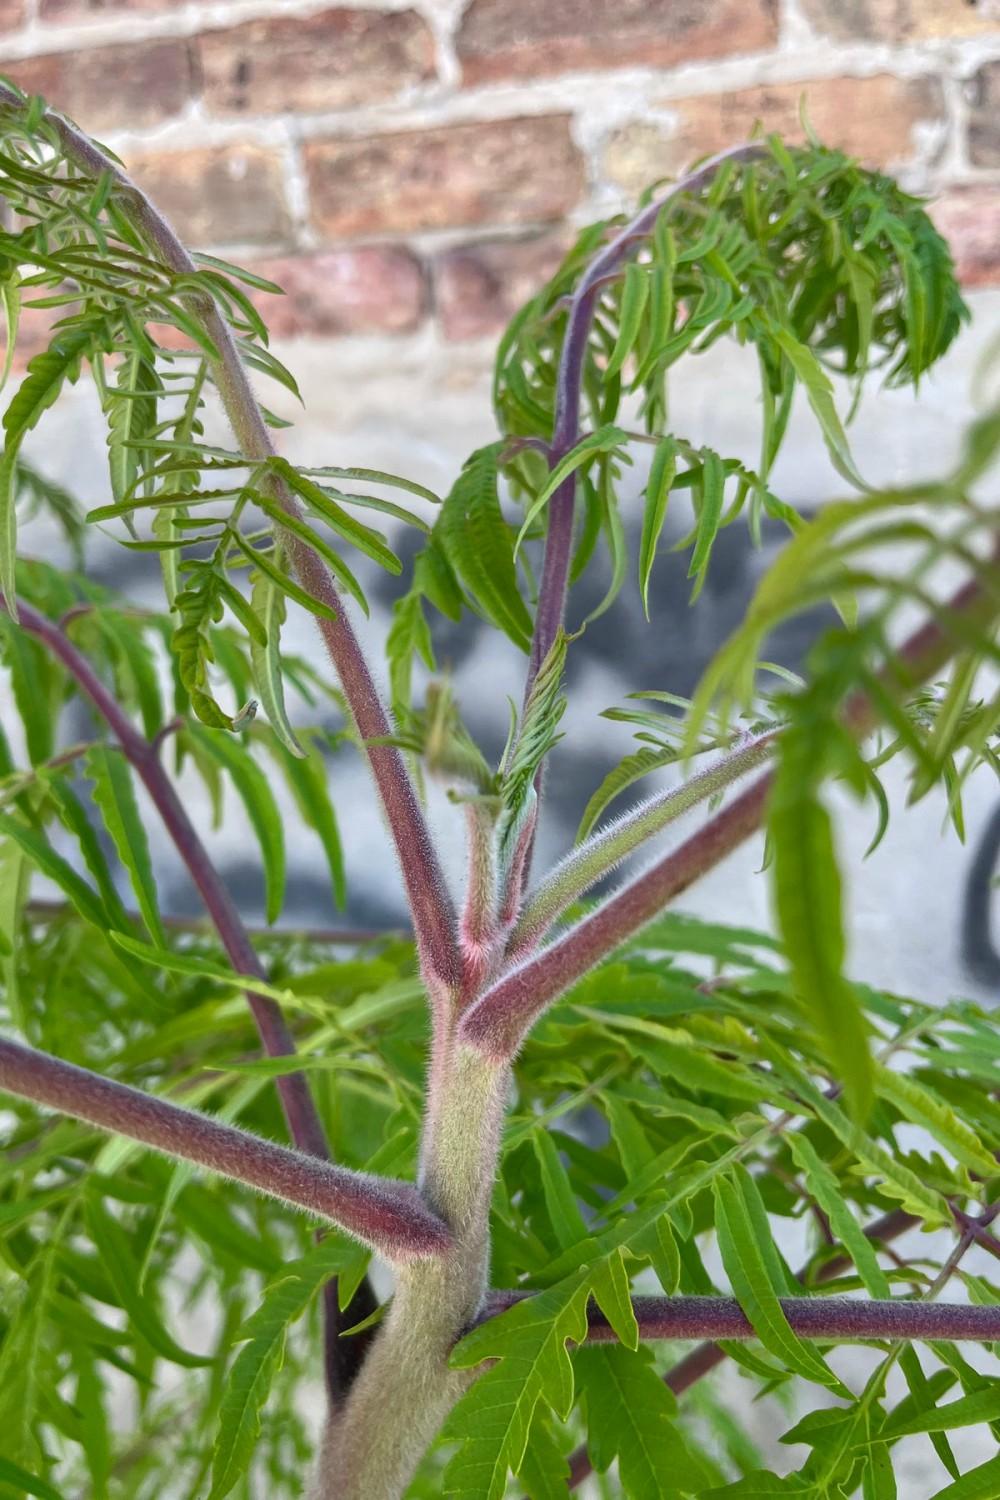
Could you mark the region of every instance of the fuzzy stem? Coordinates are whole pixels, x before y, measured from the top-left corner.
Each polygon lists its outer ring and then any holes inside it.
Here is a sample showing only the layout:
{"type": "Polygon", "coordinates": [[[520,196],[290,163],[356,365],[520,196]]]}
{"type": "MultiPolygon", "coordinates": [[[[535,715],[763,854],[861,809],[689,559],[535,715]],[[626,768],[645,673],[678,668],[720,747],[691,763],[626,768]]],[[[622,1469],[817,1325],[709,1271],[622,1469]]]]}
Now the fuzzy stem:
{"type": "Polygon", "coordinates": [[[508,955],[516,958],[533,948],[572,902],[673,821],[726,788],[739,777],[762,764],[772,750],[776,735],[771,733],[742,746],[688,781],[645,800],[572,851],[561,863],[557,865],[529,897],[508,943],[508,955]]]}
{"type": "MultiPolygon", "coordinates": [[[[582,277],[572,297],[558,366],[552,440],[547,451],[550,473],[579,442],[583,378],[587,344],[598,301],[604,286],[652,232],[663,207],[684,192],[697,191],[712,179],[721,166],[731,161],[751,161],[765,154],[762,146],[745,144],[713,156],[643,210],[598,254],[582,277]]],[[[573,538],[577,476],[575,472],[565,479],[550,498],[540,586],[524,693],[526,705],[541,667],[564,622],[573,538]]],[[[517,898],[529,876],[534,846],[533,835],[527,841],[518,875],[517,898]]],[[[541,794],[545,766],[540,764],[534,783],[541,794]]]]}
{"type": "MultiPolygon", "coordinates": [[[[181,802],[151,743],[137,730],[81,652],[57,625],[23,602],[18,609],[20,627],[43,642],[67,670],[116,737],[125,756],[134,767],[161,816],[168,833],[189,872],[235,971],[267,981],[268,975],[256,953],[230,895],[181,802]]],[[[302,1150],[323,1159],[330,1155],[325,1135],[304,1074],[295,1073],[276,1080],[293,1141],[302,1150]]],[[[266,1052],[272,1056],[293,1055],[295,1042],[280,1008],[275,1001],[247,991],[247,999],[266,1052]]]]}
{"type": "Polygon", "coordinates": [[[205,1167],[314,1214],[347,1231],[397,1265],[445,1254],[453,1243],[448,1227],[427,1205],[412,1184],[352,1171],[263,1139],[199,1113],[103,1077],[16,1042],[0,1039],[0,1089],[128,1138],[173,1157],[205,1167]]]}
{"type": "MultiPolygon", "coordinates": [[[[391,745],[369,743],[391,737],[391,727],[365,657],[329,571],[318,555],[295,535],[288,533],[282,539],[304,589],[334,612],[335,618],[317,621],[367,753],[396,848],[413,917],[418,946],[426,966],[448,982],[458,978],[458,962],[454,915],[447,889],[416,793],[401,753],[391,745]]],[[[213,377],[241,451],[250,459],[267,461],[276,452],[231,329],[210,297],[191,296],[190,307],[217,352],[213,364],[213,377]]],[[[166,266],[181,276],[197,275],[198,267],[169,224],[115,161],[55,111],[47,110],[44,119],[54,128],[66,153],[84,170],[98,177],[110,174],[124,212],[139,233],[153,246],[166,266]]],[[[286,485],[274,479],[274,492],[282,508],[292,517],[300,517],[300,506],[286,485]]],[[[15,90],[0,82],[0,107],[22,110],[24,102],[15,90]]]]}
{"type": "Polygon", "coordinates": [[[489,1212],[509,1071],[486,1063],[478,1053],[455,1044],[452,1035],[429,1093],[419,1181],[425,1203],[450,1225],[453,1245],[441,1259],[401,1269],[391,1306],[344,1407],[328,1424],[312,1500],[388,1500],[403,1494],[417,1466],[445,1418],[476,1374],[449,1369],[449,1356],[454,1343],[480,1313],[488,1280],[489,1212]]]}
{"type": "Polygon", "coordinates": [[[496,815],[492,808],[481,803],[470,802],[465,805],[468,854],[468,869],[465,900],[460,925],[460,943],[463,969],[460,1003],[464,1003],[480,993],[501,949],[497,918],[497,860],[496,815]]]}
{"type": "MultiPolygon", "coordinates": [[[[780,1307],[794,1332],[804,1338],[844,1343],[853,1341],[936,1340],[990,1342],[1000,1338],[1000,1308],[993,1306],[954,1305],[906,1300],[858,1300],[834,1297],[779,1298],[780,1307]]],[[[661,1339],[752,1340],[758,1336],[735,1298],[701,1296],[632,1297],[641,1342],[661,1339]]],[[[587,1342],[618,1342],[618,1336],[602,1311],[592,1305],[588,1311],[587,1342]]],[[[533,1294],[511,1292],[493,1294],[485,1321],[533,1294]]]]}
{"type": "MultiPolygon", "coordinates": [[[[728,163],[751,161],[765,154],[761,145],[744,144],[715,155],[678,182],[668,192],[644,208],[594,259],[576,287],[571,303],[559,364],[552,440],[549,451],[549,468],[553,470],[580,440],[580,412],[586,347],[602,282],[614,274],[652,232],[663,207],[681,194],[698,190],[710,182],[720,168],[728,163]]],[[[538,672],[564,620],[573,531],[576,479],[573,474],[557,489],[550,502],[545,550],[525,696],[526,701],[538,672]]]]}
{"type": "MultiPolygon", "coordinates": [[[[666,904],[719,863],[763,824],[774,777],[767,772],[688,840],[615,893],[560,940],[500,978],[462,1017],[460,1036],[494,1061],[512,1057],[543,1010],[624,942],[636,935],[666,904]]],[[[1000,602],[994,574],[969,580],[950,600],[940,616],[926,623],[904,642],[880,675],[886,690],[895,694],[915,686],[939,669],[966,639],[973,621],[980,629],[995,622],[1000,602]]],[[[863,693],[854,693],[844,705],[842,721],[858,738],[870,733],[877,723],[875,704],[863,693]]]]}
{"type": "Polygon", "coordinates": [[[536,1019],[556,999],[630,937],[647,925],[668,903],[716,865],[761,826],[771,786],[771,776],[766,774],[726,807],[701,830],[609,898],[592,913],[538,955],[503,975],[465,1014],[460,1030],[465,1041],[496,1061],[514,1056],[536,1019]]]}

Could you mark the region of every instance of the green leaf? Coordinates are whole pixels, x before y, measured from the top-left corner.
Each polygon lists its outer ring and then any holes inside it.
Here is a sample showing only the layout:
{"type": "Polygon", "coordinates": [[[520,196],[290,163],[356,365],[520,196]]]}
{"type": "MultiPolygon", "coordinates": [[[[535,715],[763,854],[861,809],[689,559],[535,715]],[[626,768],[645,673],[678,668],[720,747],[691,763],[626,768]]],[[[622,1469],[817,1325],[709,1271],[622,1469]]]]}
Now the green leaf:
{"type": "Polygon", "coordinates": [[[3,453],[0,457],[0,587],[12,616],[16,620],[15,558],[16,554],[15,471],[20,444],[25,436],[56,401],[65,382],[77,380],[83,355],[91,351],[95,342],[95,330],[92,325],[70,331],[58,331],[48,349],[29,361],[26,375],[3,415],[3,426],[6,436],[3,453]]]}
{"type": "Polygon", "coordinates": [[[288,1326],[302,1314],[323,1285],[356,1256],[354,1250],[332,1237],[325,1239],[303,1258],[286,1266],[265,1291],[261,1305],[240,1330],[239,1337],[247,1341],[230,1369],[219,1411],[219,1429],[213,1453],[212,1486],[208,1500],[224,1500],[250,1467],[260,1430],[261,1412],[282,1359],[288,1326]]]}
{"type": "Polygon", "coordinates": [[[129,494],[139,472],[143,439],[155,432],[157,413],[156,393],[161,388],[155,365],[140,348],[132,348],[120,363],[116,384],[107,390],[106,412],[108,419],[107,439],[111,488],[116,502],[122,502],[129,494]]]}
{"type": "Polygon", "coordinates": [[[50,1221],[48,1235],[37,1248],[30,1250],[22,1275],[25,1283],[19,1296],[5,1298],[5,1329],[0,1351],[0,1423],[6,1455],[14,1462],[26,1461],[34,1465],[43,1454],[34,1424],[46,1398],[45,1331],[52,1318],[52,1304],[56,1286],[56,1256],[65,1232],[67,1216],[65,1209],[56,1223],[50,1221]]]}
{"type": "Polygon", "coordinates": [[[538,1403],[544,1400],[561,1419],[568,1417],[574,1398],[573,1368],[566,1347],[567,1340],[582,1343],[587,1332],[588,1271],[582,1270],[568,1281],[529,1298],[465,1336],[452,1352],[452,1367],[469,1369],[488,1359],[497,1362],[476,1380],[445,1423],[444,1436],[462,1444],[444,1472],[443,1493],[473,1500],[499,1500],[505,1494],[508,1470],[519,1470],[526,1447],[533,1416],[538,1403]]]}
{"type": "Polygon", "coordinates": [[[665,1213],[632,1243],[636,1254],[648,1257],[657,1276],[664,1294],[671,1297],[680,1286],[681,1274],[680,1257],[674,1232],[665,1213]]]}
{"type": "Polygon", "coordinates": [[[891,1295],[891,1287],[887,1277],[880,1267],[874,1245],[864,1233],[845,1201],[841,1186],[832,1170],[820,1157],[807,1137],[799,1132],[792,1132],[787,1138],[793,1156],[804,1174],[807,1188],[828,1220],[834,1233],[853,1261],[870,1296],[877,1299],[888,1299],[891,1295]]]}
{"type": "Polygon", "coordinates": [[[0,282],[0,300],[2,300],[6,331],[6,354],[0,376],[0,392],[5,388],[13,364],[21,307],[20,282],[13,274],[6,274],[0,282]]]}
{"type": "Polygon", "coordinates": [[[95,346],[95,327],[88,326],[57,332],[47,350],[37,355],[29,362],[26,375],[4,413],[3,427],[7,437],[7,446],[18,445],[26,433],[35,427],[45,412],[55,403],[66,380],[73,382],[78,377],[82,358],[95,346]]]}
{"type": "Polygon", "coordinates": [[[891,1456],[887,1447],[883,1442],[875,1442],[870,1445],[862,1483],[862,1500],[897,1500],[897,1491],[891,1456]]]}
{"type": "Polygon", "coordinates": [[[639,573],[640,591],[646,618],[650,619],[648,593],[650,578],[658,543],[666,517],[670,492],[676,472],[677,460],[677,445],[672,437],[666,436],[658,443],[653,456],[646,488],[639,556],[639,573]]]}
{"type": "Polygon", "coordinates": [[[18,453],[16,445],[10,445],[0,455],[0,592],[13,619],[17,621],[16,560],[17,521],[15,508],[16,494],[15,478],[18,453]]]}
{"type": "Polygon", "coordinates": [[[251,545],[238,533],[233,539],[234,544],[252,564],[269,578],[288,596],[312,614],[320,618],[337,619],[337,610],[324,602],[315,598],[297,584],[275,560],[275,551],[258,550],[251,545]]]}
{"type": "Polygon", "coordinates": [[[335,502],[327,492],[284,459],[276,456],[270,460],[270,467],[281,476],[292,490],[302,498],[332,529],[391,573],[398,574],[401,570],[401,563],[379,533],[359,522],[335,502]]]}
{"type": "Polygon", "coordinates": [[[264,641],[251,637],[250,648],[255,684],[267,718],[284,748],[294,757],[302,758],[306,754],[294,733],[286,711],[280,651],[280,632],[285,619],[285,595],[265,573],[257,570],[252,581],[251,607],[263,626],[264,641]]]}
{"type": "Polygon", "coordinates": [[[618,318],[619,332],[605,371],[605,379],[610,380],[619,372],[633,349],[638,338],[649,291],[649,277],[647,268],[632,262],[626,265],[618,318]]]}
{"type": "Polygon", "coordinates": [[[567,651],[567,637],[560,629],[539,669],[523,711],[521,724],[512,749],[501,768],[500,786],[503,814],[498,828],[501,856],[506,859],[510,856],[526,816],[534,804],[534,783],[539,768],[558,738],[558,727],[566,707],[566,701],[561,691],[567,651]]]}
{"type": "Polygon", "coordinates": [[[386,653],[389,669],[392,706],[397,713],[410,707],[412,698],[411,684],[414,657],[418,655],[430,671],[435,671],[436,665],[432,640],[423,609],[423,601],[420,593],[412,591],[399,598],[393,606],[392,621],[386,641],[386,653]]]}
{"type": "Polygon", "coordinates": [[[631,1179],[647,1167],[654,1154],[646,1134],[639,1123],[632,1108],[614,1092],[607,1091],[600,1094],[600,1104],[608,1120],[614,1142],[627,1178],[631,1179]]]}
{"type": "Polygon", "coordinates": [[[596,1261],[591,1271],[591,1287],[593,1296],[622,1344],[631,1351],[639,1347],[640,1332],[631,1299],[629,1275],[625,1267],[622,1250],[618,1249],[607,1257],[596,1261]]]}
{"type": "Polygon", "coordinates": [[[0,1457],[0,1482],[13,1486],[20,1493],[36,1497],[40,1500],[63,1500],[62,1496],[45,1481],[30,1473],[6,1458],[0,1457]]]}
{"type": "Polygon", "coordinates": [[[132,622],[110,610],[101,610],[98,623],[102,634],[111,641],[119,661],[120,675],[128,686],[129,696],[134,698],[141,713],[144,732],[149,739],[153,739],[163,724],[163,707],[156,659],[143,637],[135,630],[132,622]]]}
{"type": "Polygon", "coordinates": [[[334,903],[342,910],[346,905],[346,881],[342,844],[336,815],[330,795],[330,779],[326,764],[316,742],[307,740],[308,749],[300,749],[301,759],[279,747],[278,756],[303,820],[318,836],[325,852],[330,873],[334,903]]]}
{"type": "Polygon", "coordinates": [[[537,1410],[532,1424],[530,1440],[517,1473],[527,1493],[528,1500],[565,1500],[569,1468],[564,1449],[558,1442],[547,1417],[537,1410]]]}
{"type": "Polygon", "coordinates": [[[365,614],[369,613],[367,599],[357,578],[337,551],[299,515],[289,512],[263,489],[252,491],[252,497],[258,506],[280,527],[282,532],[290,532],[320,556],[327,564],[335,579],[354,600],[365,614]]]}
{"type": "Polygon", "coordinates": [[[193,258],[199,266],[206,266],[220,273],[226,278],[234,278],[258,290],[277,295],[284,295],[284,289],[276,283],[244,268],[214,256],[201,252],[195,252],[193,258]]]}
{"type": "Polygon", "coordinates": [[[51,759],[55,742],[55,719],[53,699],[53,666],[44,648],[17,626],[13,619],[0,611],[0,634],[4,647],[3,656],[10,675],[10,682],[15,704],[23,726],[29,759],[34,766],[51,759]]]}
{"type": "Polygon", "coordinates": [[[898,1201],[902,1207],[929,1227],[943,1227],[953,1222],[948,1207],[936,1188],[924,1183],[906,1164],[884,1149],[843,1113],[834,1102],[825,1098],[819,1090],[811,1090],[809,1100],[812,1110],[854,1156],[863,1172],[874,1177],[882,1194],[898,1201]]]}
{"type": "Polygon", "coordinates": [[[675,1078],[689,1089],[717,1094],[724,1098],[744,1099],[753,1102],[774,1102],[774,1091],[757,1074],[732,1062],[720,1062],[688,1033],[635,1017],[581,1007],[582,1012],[600,1021],[612,1031],[623,1033],[624,1044],[658,1074],[675,1078]]]}
{"type": "Polygon", "coordinates": [[[702,1494],[699,1500],[784,1500],[788,1497],[796,1496],[803,1500],[815,1500],[815,1485],[807,1475],[797,1474],[780,1477],[771,1471],[756,1469],[733,1483],[706,1490],[702,1494]]]}
{"type": "Polygon", "coordinates": [[[703,448],[701,452],[702,463],[700,489],[701,501],[697,521],[695,547],[689,565],[688,576],[702,581],[709,562],[711,553],[722,519],[726,473],[721,457],[711,449],[703,448]]]}
{"type": "Polygon", "coordinates": [[[230,988],[248,989],[283,1005],[295,1000],[295,995],[291,990],[269,985],[252,975],[242,975],[190,953],[179,953],[169,949],[154,947],[120,931],[112,931],[108,935],[114,946],[158,968],[171,972],[208,979],[230,988]]]}
{"type": "Polygon", "coordinates": [[[665,1496],[698,1495],[712,1480],[712,1470],[692,1453],[676,1423],[676,1400],[648,1361],[648,1354],[613,1346],[605,1348],[586,1347],[578,1351],[573,1362],[586,1409],[588,1451],[597,1471],[603,1474],[617,1457],[622,1491],[631,1500],[662,1500],[665,1496]]]}
{"type": "Polygon", "coordinates": [[[989,1178],[996,1174],[996,1160],[974,1131],[958,1117],[953,1108],[925,1085],[909,1077],[883,1067],[878,1067],[874,1076],[878,1097],[889,1100],[908,1121],[925,1129],[961,1163],[974,1173],[989,1178]]]}
{"type": "Polygon", "coordinates": [[[831,458],[838,472],[851,483],[862,489],[868,488],[854,465],[846,435],[835,407],[831,382],[811,350],[797,339],[791,331],[772,321],[769,326],[769,333],[784,355],[804,387],[811,406],[819,424],[831,458]]]}
{"type": "Polygon", "coordinates": [[[103,899],[109,925],[127,930],[131,921],[118,893],[96,830],[84,807],[63,776],[52,774],[45,779],[62,824],[77,838],[82,855],[103,899]]]}
{"type": "MultiPolygon", "coordinates": [[[[628,572],[628,548],[621,508],[613,479],[610,461],[606,455],[599,460],[599,478],[597,484],[597,496],[601,531],[604,536],[611,565],[611,577],[603,597],[584,619],[582,629],[607,612],[620,592],[628,572]]],[[[588,477],[584,482],[585,491],[592,486],[588,477]]]]}
{"type": "Polygon", "coordinates": [[[824,806],[798,778],[798,758],[785,743],[768,822],[773,852],[773,880],[777,911],[799,997],[824,1044],[832,1075],[842,1082],[856,1118],[865,1118],[873,1095],[873,1075],[867,1031],[853,992],[842,977],[845,948],[840,882],[830,817],[824,806]]]}
{"type": "Polygon", "coordinates": [[[899,1438],[918,1433],[949,1432],[956,1429],[1000,1420],[1000,1383],[993,1382],[986,1388],[948,1403],[914,1414],[906,1414],[902,1420],[897,1420],[892,1415],[878,1433],[881,1442],[892,1442],[899,1438]]]}
{"type": "Polygon", "coordinates": [[[521,595],[514,560],[513,534],[502,515],[497,487],[499,443],[473,453],[443,504],[434,532],[449,564],[485,615],[523,651],[530,650],[533,622],[521,595]]]}
{"type": "Polygon", "coordinates": [[[626,446],[629,440],[628,432],[612,424],[607,424],[583,437],[578,444],[555,465],[542,489],[529,506],[516,540],[515,555],[535,518],[543,509],[564,480],[581,468],[590,464],[599,454],[611,452],[626,446]]]}
{"type": "Polygon", "coordinates": [[[166,940],[158,909],[156,883],[152,868],[146,831],[136,800],[129,766],[121,752],[103,745],[95,745],[88,750],[85,761],[88,774],[94,784],[94,801],[101,813],[104,824],[113,841],[120,860],[128,872],[147,931],[157,945],[165,946],[166,940]]]}
{"type": "Polygon", "coordinates": [[[109,1426],[105,1409],[106,1392],[97,1360],[85,1346],[79,1345],[73,1351],[74,1374],[76,1378],[73,1404],[81,1419],[80,1443],[85,1452],[93,1491],[96,1495],[107,1494],[111,1462],[109,1426]]]}
{"type": "Polygon", "coordinates": [[[40,872],[59,886],[75,909],[84,920],[101,929],[107,929],[107,919],[104,904],[94,891],[52,847],[42,833],[25,825],[16,817],[0,812],[0,832],[16,842],[31,862],[40,872]]]}
{"type": "Polygon", "coordinates": [[[360,480],[406,491],[437,505],[442,503],[441,499],[435,492],[407,477],[395,475],[384,471],[361,467],[327,467],[317,468],[302,468],[300,472],[311,476],[330,477],[340,479],[360,480]]]}
{"type": "Polygon", "coordinates": [[[160,1317],[148,1287],[140,1293],[140,1268],[127,1232],[117,1220],[105,1210],[96,1193],[90,1193],[86,1203],[86,1216],[89,1233],[100,1256],[101,1264],[133,1328],[155,1353],[176,1364],[190,1368],[202,1367],[211,1363],[211,1359],[186,1351],[172,1338],[160,1317]]]}
{"type": "Polygon", "coordinates": [[[4,838],[0,843],[0,979],[5,987],[7,1007],[12,1020],[19,1029],[24,1030],[24,1023],[19,976],[18,951],[22,914],[29,881],[27,860],[23,851],[18,844],[9,838],[4,838]]]}
{"type": "Polygon", "coordinates": [[[568,1176],[549,1131],[541,1129],[532,1133],[532,1144],[539,1163],[547,1211],[559,1246],[564,1249],[575,1244],[586,1236],[587,1230],[568,1176]]]}
{"type": "Polygon", "coordinates": [[[933,1496],[931,1500],[995,1500],[1000,1491],[1000,1456],[990,1459],[966,1473],[933,1496]]]}
{"type": "Polygon", "coordinates": [[[658,769],[675,762],[679,755],[673,745],[659,750],[644,746],[623,759],[604,779],[588,801],[577,832],[575,843],[580,844],[590,835],[608,805],[638,780],[658,769]]]}
{"type": "Polygon", "coordinates": [[[716,1230],[723,1263],[735,1296],[764,1346],[789,1369],[809,1380],[818,1383],[849,1397],[849,1393],[815,1350],[792,1331],[778,1300],[786,1288],[775,1284],[773,1265],[769,1268],[768,1261],[776,1256],[768,1230],[766,1245],[759,1241],[759,1224],[755,1222],[743,1172],[735,1171],[713,1182],[716,1211],[716,1230]]]}
{"type": "Polygon", "coordinates": [[[266,777],[247,751],[233,737],[192,726],[192,732],[208,752],[229,775],[244,805],[257,837],[263,859],[266,889],[266,917],[269,924],[275,922],[280,914],[284,900],[286,868],[282,818],[266,777]]]}

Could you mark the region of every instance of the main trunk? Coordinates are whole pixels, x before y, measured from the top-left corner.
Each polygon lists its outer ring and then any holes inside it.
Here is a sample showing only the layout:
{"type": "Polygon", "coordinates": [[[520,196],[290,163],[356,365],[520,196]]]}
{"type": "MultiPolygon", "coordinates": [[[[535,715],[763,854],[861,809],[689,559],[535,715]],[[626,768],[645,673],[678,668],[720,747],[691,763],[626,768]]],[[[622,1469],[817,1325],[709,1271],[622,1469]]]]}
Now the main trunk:
{"type": "Polygon", "coordinates": [[[449,1223],[456,1240],[448,1256],[399,1267],[393,1301],[346,1402],[328,1423],[311,1500],[398,1500],[452,1407],[474,1378],[475,1372],[450,1370],[447,1363],[454,1343],[479,1312],[488,1283],[489,1259],[488,1215],[509,1071],[484,1062],[480,1054],[457,1048],[449,1038],[438,1060],[426,1127],[420,1184],[429,1204],[449,1223]]]}

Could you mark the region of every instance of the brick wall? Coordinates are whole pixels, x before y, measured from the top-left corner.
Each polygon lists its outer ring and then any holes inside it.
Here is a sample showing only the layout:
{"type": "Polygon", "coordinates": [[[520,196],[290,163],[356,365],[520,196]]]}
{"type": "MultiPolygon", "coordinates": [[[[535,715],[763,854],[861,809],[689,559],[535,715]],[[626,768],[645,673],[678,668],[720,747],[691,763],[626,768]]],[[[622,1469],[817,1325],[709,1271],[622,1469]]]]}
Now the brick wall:
{"type": "Polygon", "coordinates": [[[284,284],[289,295],[265,307],[274,334],[280,336],[404,335],[433,327],[444,341],[490,337],[557,260],[572,224],[626,203],[651,179],[676,172],[695,156],[741,139],[756,119],[796,136],[801,96],[821,137],[901,174],[908,186],[934,195],[939,222],[955,243],[963,276],[970,285],[1000,283],[1000,0],[505,0],[204,0],[0,0],[0,68],[27,89],[43,93],[120,153],[193,245],[231,254],[284,284]]]}

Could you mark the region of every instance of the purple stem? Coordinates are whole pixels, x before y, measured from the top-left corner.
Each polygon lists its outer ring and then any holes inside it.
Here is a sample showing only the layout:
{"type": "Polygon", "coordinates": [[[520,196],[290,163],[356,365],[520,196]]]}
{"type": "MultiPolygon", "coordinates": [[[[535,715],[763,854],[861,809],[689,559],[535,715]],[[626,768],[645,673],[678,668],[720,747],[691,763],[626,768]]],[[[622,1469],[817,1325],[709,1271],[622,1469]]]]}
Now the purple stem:
{"type": "MultiPolygon", "coordinates": [[[[937,1340],[991,1342],[1000,1338],[1000,1307],[933,1303],[907,1300],[858,1300],[835,1297],[779,1298],[781,1309],[794,1332],[803,1338],[840,1341],[937,1340]]],[[[632,1297],[632,1304],[642,1341],[664,1339],[751,1340],[758,1337],[737,1300],[725,1296],[632,1297]]],[[[618,1335],[600,1308],[589,1306],[587,1342],[618,1342],[618,1335]]],[[[532,1295],[520,1292],[492,1293],[483,1322],[532,1295]]]]}
{"type": "MultiPolygon", "coordinates": [[[[700,189],[728,162],[752,160],[764,154],[762,146],[746,144],[715,155],[639,213],[594,259],[573,293],[558,367],[552,441],[549,447],[549,466],[552,471],[579,442],[583,374],[587,344],[597,302],[605,285],[652,231],[663,207],[682,193],[700,189]]],[[[573,473],[559,486],[550,499],[542,569],[524,698],[526,704],[539,670],[564,621],[573,536],[577,474],[573,473]]],[[[534,844],[533,836],[527,847],[519,876],[518,894],[529,876],[534,844]]],[[[540,765],[535,788],[541,793],[543,770],[540,765]]]]}
{"type": "Polygon", "coordinates": [[[953,1215],[967,1237],[996,1258],[1000,1259],[1000,1242],[989,1231],[987,1226],[997,1217],[997,1210],[991,1210],[988,1215],[974,1218],[953,1207],[953,1215]]]}
{"type": "MultiPolygon", "coordinates": [[[[616,892],[573,929],[532,958],[502,976],[463,1016],[459,1033],[464,1041],[498,1063],[511,1059],[542,1010],[624,942],[636,935],[667,903],[719,863],[763,824],[773,779],[771,772],[762,776],[680,846],[616,892]]],[[[972,620],[981,626],[995,621],[998,596],[994,578],[978,576],[955,593],[939,617],[929,621],[904,642],[881,674],[886,688],[894,693],[916,685],[941,667],[967,638],[972,620]]],[[[864,693],[854,693],[845,703],[842,716],[846,726],[859,737],[871,732],[876,723],[875,708],[864,693]]]]}
{"type": "Polygon", "coordinates": [[[202,1166],[288,1202],[339,1226],[395,1262],[441,1255],[451,1247],[451,1235],[447,1226],[428,1208],[414,1185],[353,1171],[260,1138],[232,1126],[96,1074],[19,1043],[0,1039],[0,1089],[85,1121],[173,1156],[202,1166]]]}
{"type": "Polygon", "coordinates": [[[772,780],[770,772],[761,777],[679,847],[607,899],[595,911],[537,955],[504,975],[464,1015],[460,1029],[463,1040],[499,1063],[512,1057],[543,1010],[593,967],[653,919],[666,904],[712,868],[761,826],[772,780]]]}
{"type": "MultiPolygon", "coordinates": [[[[719,168],[727,163],[752,160],[766,154],[760,145],[745,144],[715,155],[642,210],[594,259],[580,281],[573,296],[558,369],[553,435],[549,453],[551,470],[579,443],[583,372],[589,333],[603,282],[612,277],[652,231],[663,207],[682,193],[696,191],[711,181],[719,168]]],[[[576,478],[573,474],[554,493],[549,504],[548,526],[525,699],[564,619],[573,530],[576,478]]]]}
{"type": "MultiPolygon", "coordinates": [[[[231,897],[212,862],[151,743],[134,726],[83,655],[57,625],[23,602],[18,610],[21,627],[42,641],[72,676],[113,732],[129,762],[133,765],[162,818],[167,831],[188,870],[235,971],[267,981],[268,975],[255,951],[231,897]]],[[[294,1142],[302,1150],[325,1160],[330,1155],[326,1139],[306,1080],[303,1074],[289,1074],[275,1080],[294,1142]]],[[[266,1052],[273,1057],[294,1054],[295,1043],[279,1005],[273,1000],[247,991],[247,999],[266,1052]]]]}

